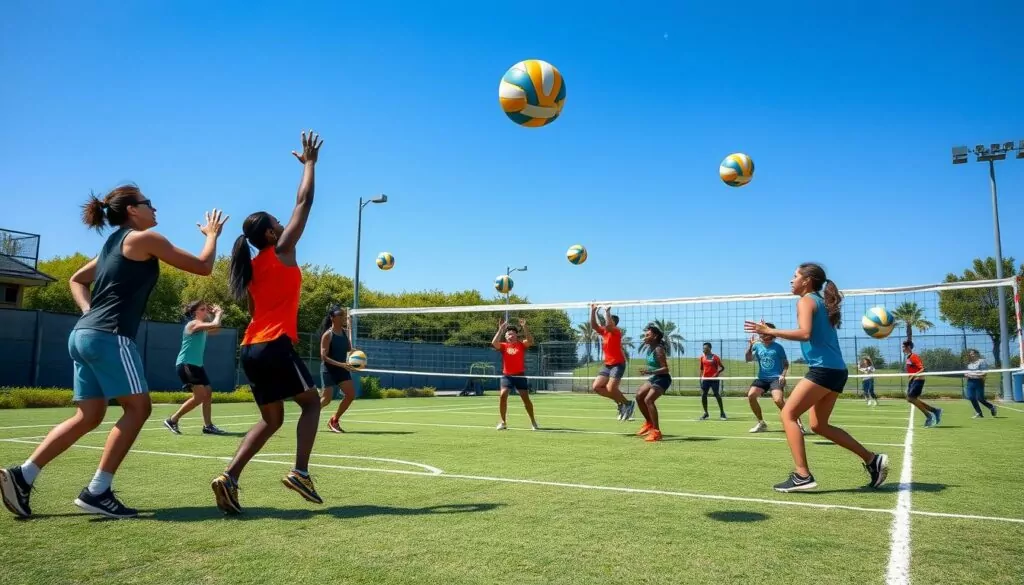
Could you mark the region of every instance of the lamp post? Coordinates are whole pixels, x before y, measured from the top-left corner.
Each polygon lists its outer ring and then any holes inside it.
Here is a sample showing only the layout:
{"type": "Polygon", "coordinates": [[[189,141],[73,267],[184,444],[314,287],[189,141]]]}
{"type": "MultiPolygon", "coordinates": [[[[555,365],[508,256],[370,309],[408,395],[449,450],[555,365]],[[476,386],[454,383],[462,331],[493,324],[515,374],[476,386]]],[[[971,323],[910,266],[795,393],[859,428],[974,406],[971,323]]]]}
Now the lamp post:
{"type": "MultiPolygon", "coordinates": [[[[1007,153],[1016,150],[1016,158],[1024,160],[1024,140],[1020,140],[1016,148],[1013,142],[1006,142],[1002,144],[992,144],[987,148],[983,145],[977,145],[973,150],[977,162],[987,162],[989,166],[989,173],[993,213],[996,260],[996,278],[1004,279],[997,192],[994,161],[1005,160],[1007,153]]],[[[1001,365],[1010,364],[1009,337],[1005,291],[1003,286],[997,288],[999,317],[1001,365]]],[[[952,164],[966,164],[970,150],[965,146],[952,147],[952,164]]],[[[1012,388],[1010,372],[1003,372],[1001,376],[1003,399],[1012,400],[1012,388]]]]}
{"type": "MultiPolygon", "coordinates": [[[[353,309],[358,308],[359,304],[360,272],[361,235],[362,212],[365,206],[371,203],[381,204],[386,203],[388,199],[386,194],[381,194],[371,199],[364,200],[361,196],[359,202],[357,225],[357,242],[355,268],[353,309]]],[[[358,320],[358,316],[352,316],[352,329],[351,333],[353,342],[355,345],[358,329],[357,324],[358,320]]],[[[360,386],[358,377],[354,377],[354,382],[356,389],[357,397],[360,392],[360,386]]]]}
{"type": "MultiPolygon", "coordinates": [[[[528,268],[525,264],[524,266],[517,268],[512,268],[509,266],[507,266],[506,271],[506,276],[510,276],[512,272],[516,272],[518,271],[522,272],[526,272],[528,268]]],[[[506,305],[508,306],[510,303],[510,293],[506,295],[506,305]]],[[[509,312],[510,311],[506,310],[505,315],[505,321],[508,322],[509,318],[509,312]]]]}

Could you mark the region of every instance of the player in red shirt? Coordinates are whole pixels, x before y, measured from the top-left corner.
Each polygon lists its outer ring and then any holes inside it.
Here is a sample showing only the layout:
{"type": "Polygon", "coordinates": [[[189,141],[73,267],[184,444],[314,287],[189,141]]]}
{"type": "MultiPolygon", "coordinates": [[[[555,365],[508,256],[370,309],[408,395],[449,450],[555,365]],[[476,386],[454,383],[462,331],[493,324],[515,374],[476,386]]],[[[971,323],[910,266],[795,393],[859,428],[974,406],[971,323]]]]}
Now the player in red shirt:
{"type": "Polygon", "coordinates": [[[605,318],[603,327],[597,319],[598,306],[591,304],[590,323],[593,330],[601,336],[604,356],[604,366],[599,372],[593,383],[592,389],[596,393],[604,397],[614,400],[618,406],[618,421],[631,420],[635,405],[634,401],[626,399],[619,389],[621,379],[625,373],[627,361],[622,346],[622,330],[617,327],[619,320],[618,316],[612,315],[609,306],[605,310],[605,318]]]}
{"type": "Polygon", "coordinates": [[[913,352],[914,343],[908,339],[903,342],[902,347],[904,354],[906,354],[905,369],[910,376],[907,389],[906,400],[918,408],[926,416],[924,427],[931,427],[938,424],[941,420],[942,409],[932,407],[919,398],[922,394],[925,381],[923,377],[914,375],[924,371],[924,366],[920,357],[913,352]]]}
{"type": "Polygon", "coordinates": [[[519,329],[513,326],[509,326],[507,322],[499,319],[498,329],[490,344],[502,355],[502,375],[500,383],[500,398],[499,405],[500,421],[497,426],[497,430],[507,430],[506,419],[508,395],[512,388],[516,389],[530,418],[533,430],[539,430],[534,413],[533,405],[528,393],[528,382],[525,376],[525,366],[526,350],[533,345],[533,338],[526,325],[525,319],[519,319],[519,324],[522,329],[523,339],[519,339],[519,329]],[[505,342],[499,341],[504,338],[505,342]]]}
{"type": "Polygon", "coordinates": [[[703,413],[699,420],[705,420],[709,419],[708,408],[708,391],[712,391],[720,409],[720,420],[727,420],[720,391],[720,382],[717,378],[725,369],[719,356],[713,353],[711,343],[705,342],[703,346],[703,352],[699,359],[701,397],[703,413]]]}

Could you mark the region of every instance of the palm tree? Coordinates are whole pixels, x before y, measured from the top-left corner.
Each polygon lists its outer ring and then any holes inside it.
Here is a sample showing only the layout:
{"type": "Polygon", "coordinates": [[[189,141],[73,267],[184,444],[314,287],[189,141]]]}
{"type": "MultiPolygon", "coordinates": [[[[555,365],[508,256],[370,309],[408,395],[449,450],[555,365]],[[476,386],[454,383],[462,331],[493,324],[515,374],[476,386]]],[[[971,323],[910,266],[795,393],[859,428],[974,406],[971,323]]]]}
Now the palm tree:
{"type": "Polygon", "coordinates": [[[672,353],[674,353],[678,356],[684,355],[684,346],[685,338],[680,334],[676,332],[677,328],[676,324],[671,321],[664,321],[656,318],[653,322],[664,334],[672,353]]]}
{"type": "Polygon", "coordinates": [[[914,302],[904,302],[895,309],[892,313],[895,320],[904,322],[906,329],[906,340],[912,340],[913,329],[917,329],[922,334],[935,325],[931,322],[924,318],[924,311],[914,302]]]}
{"type": "Polygon", "coordinates": [[[585,359],[588,363],[593,361],[592,351],[593,345],[599,338],[598,334],[592,327],[590,322],[585,322],[578,325],[577,328],[579,332],[579,341],[584,344],[585,352],[585,359]]]}
{"type": "Polygon", "coordinates": [[[632,337],[625,335],[625,329],[619,329],[622,333],[621,343],[624,354],[628,362],[630,351],[635,349],[635,343],[632,337]]]}

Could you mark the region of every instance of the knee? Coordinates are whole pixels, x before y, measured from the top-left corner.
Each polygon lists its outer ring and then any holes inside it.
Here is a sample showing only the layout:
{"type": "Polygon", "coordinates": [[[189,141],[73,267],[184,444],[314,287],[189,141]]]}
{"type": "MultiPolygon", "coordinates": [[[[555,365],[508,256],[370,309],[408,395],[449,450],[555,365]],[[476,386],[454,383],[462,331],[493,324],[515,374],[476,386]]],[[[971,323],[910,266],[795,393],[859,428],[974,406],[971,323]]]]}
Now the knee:
{"type": "Polygon", "coordinates": [[[103,421],[105,414],[105,410],[96,410],[98,411],[81,412],[79,416],[79,424],[91,430],[97,428],[103,421]]]}
{"type": "Polygon", "coordinates": [[[820,435],[824,434],[830,426],[828,423],[820,421],[814,420],[816,421],[811,421],[810,428],[813,433],[820,435]]]}
{"type": "Polygon", "coordinates": [[[773,399],[774,404],[781,410],[785,408],[785,403],[784,399],[780,398],[781,399],[773,399]]]}
{"type": "Polygon", "coordinates": [[[655,405],[655,400],[656,402],[657,396],[653,392],[649,392],[644,396],[643,400],[646,406],[650,408],[655,405]]]}

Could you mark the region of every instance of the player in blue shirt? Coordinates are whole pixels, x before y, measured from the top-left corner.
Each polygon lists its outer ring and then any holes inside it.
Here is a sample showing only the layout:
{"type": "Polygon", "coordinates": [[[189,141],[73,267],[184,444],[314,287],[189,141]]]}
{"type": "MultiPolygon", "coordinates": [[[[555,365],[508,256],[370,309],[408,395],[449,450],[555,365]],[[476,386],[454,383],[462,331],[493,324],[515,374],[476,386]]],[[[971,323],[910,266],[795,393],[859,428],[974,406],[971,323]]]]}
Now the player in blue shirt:
{"type": "MultiPolygon", "coordinates": [[[[764,432],[768,428],[763,416],[758,400],[765,392],[770,391],[772,399],[780,411],[784,408],[785,404],[784,394],[786,382],[786,375],[790,365],[784,348],[776,342],[774,336],[764,334],[751,336],[745,355],[745,361],[749,363],[756,359],[758,363],[758,374],[756,379],[752,382],[747,395],[751,410],[757,419],[757,423],[749,432],[753,433],[764,432]]],[[[799,418],[796,423],[800,426],[801,432],[805,432],[799,418]]],[[[769,327],[774,328],[774,324],[764,323],[769,327]]]]}

